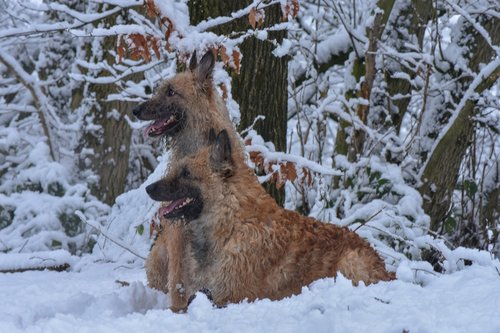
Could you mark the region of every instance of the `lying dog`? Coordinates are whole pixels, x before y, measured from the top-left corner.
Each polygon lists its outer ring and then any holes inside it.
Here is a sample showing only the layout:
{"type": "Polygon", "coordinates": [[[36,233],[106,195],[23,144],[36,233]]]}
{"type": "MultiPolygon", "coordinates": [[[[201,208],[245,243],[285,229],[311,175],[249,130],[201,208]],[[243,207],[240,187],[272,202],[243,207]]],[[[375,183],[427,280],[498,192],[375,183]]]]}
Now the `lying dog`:
{"type": "MultiPolygon", "coordinates": [[[[300,293],[301,288],[320,278],[333,277],[340,272],[356,284],[360,281],[371,283],[391,280],[392,276],[385,270],[384,263],[367,242],[350,230],[316,220],[282,208],[269,196],[258,182],[254,172],[245,164],[244,160],[233,155],[231,140],[226,130],[220,131],[218,135],[212,129],[207,147],[190,156],[174,162],[165,178],[148,186],[146,190],[152,199],[164,202],[161,215],[171,223],[184,224],[184,243],[173,249],[166,246],[168,258],[176,258],[177,265],[170,265],[167,274],[174,275],[182,282],[168,287],[170,293],[182,291],[184,298],[172,299],[172,310],[184,310],[187,306],[187,300],[199,290],[209,290],[215,304],[222,306],[229,303],[266,298],[274,300],[300,293]]],[[[153,255],[148,259],[151,264],[162,261],[162,255],[153,255]]]]}

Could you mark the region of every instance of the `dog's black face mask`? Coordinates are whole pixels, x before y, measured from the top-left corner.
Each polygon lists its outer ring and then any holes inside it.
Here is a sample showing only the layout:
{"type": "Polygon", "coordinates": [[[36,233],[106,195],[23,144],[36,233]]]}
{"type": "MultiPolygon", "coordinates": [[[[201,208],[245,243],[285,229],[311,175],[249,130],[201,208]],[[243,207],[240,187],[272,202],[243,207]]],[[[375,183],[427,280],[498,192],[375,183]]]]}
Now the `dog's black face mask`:
{"type": "Polygon", "coordinates": [[[146,191],[151,198],[156,201],[162,201],[164,204],[159,211],[162,216],[167,219],[181,219],[187,222],[194,220],[201,214],[203,207],[203,202],[200,191],[196,188],[187,184],[181,184],[180,180],[175,180],[170,183],[163,179],[146,187],[146,191]]]}
{"type": "Polygon", "coordinates": [[[143,103],[134,108],[133,112],[136,117],[141,120],[154,120],[145,130],[143,135],[151,137],[169,136],[173,136],[183,128],[186,122],[186,111],[175,102],[162,102],[160,101],[152,100],[143,103]]]}

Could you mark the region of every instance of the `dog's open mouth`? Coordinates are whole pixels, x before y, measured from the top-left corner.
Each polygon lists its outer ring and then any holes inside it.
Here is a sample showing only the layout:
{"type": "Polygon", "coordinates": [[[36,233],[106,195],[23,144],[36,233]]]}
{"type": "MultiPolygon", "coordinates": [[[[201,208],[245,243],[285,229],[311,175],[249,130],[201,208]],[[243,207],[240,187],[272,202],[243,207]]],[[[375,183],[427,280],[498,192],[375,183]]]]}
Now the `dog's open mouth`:
{"type": "Polygon", "coordinates": [[[191,205],[192,205],[197,201],[193,198],[185,197],[183,198],[177,199],[170,202],[164,202],[163,206],[159,209],[160,215],[168,219],[176,218],[180,218],[185,216],[191,205]]]}
{"type": "Polygon", "coordinates": [[[151,123],[144,131],[144,136],[147,137],[147,136],[152,137],[156,137],[160,136],[173,129],[176,128],[179,123],[179,122],[175,115],[171,115],[171,116],[167,118],[159,119],[151,123]]]}

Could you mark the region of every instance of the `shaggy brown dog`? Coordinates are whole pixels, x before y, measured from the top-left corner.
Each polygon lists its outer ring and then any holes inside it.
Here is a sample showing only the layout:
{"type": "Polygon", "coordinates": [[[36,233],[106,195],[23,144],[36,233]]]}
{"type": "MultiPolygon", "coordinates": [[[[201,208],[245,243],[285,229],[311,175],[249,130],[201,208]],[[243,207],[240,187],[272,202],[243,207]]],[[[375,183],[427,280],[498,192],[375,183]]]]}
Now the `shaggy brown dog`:
{"type": "MultiPolygon", "coordinates": [[[[228,110],[214,88],[212,80],[212,73],[215,61],[213,53],[209,51],[202,58],[198,64],[195,52],[192,57],[188,69],[163,83],[151,99],[137,106],[133,112],[136,117],[142,120],[153,120],[144,133],[151,137],[164,137],[171,140],[171,160],[175,161],[187,155],[195,152],[201,147],[206,146],[209,131],[212,127],[220,131],[224,128],[230,129],[230,135],[232,143],[239,158],[243,159],[243,149],[229,116],[228,110]]],[[[163,229],[157,238],[146,263],[146,269],[149,286],[170,293],[172,299],[179,299],[173,303],[185,302],[183,289],[175,287],[183,284],[179,273],[179,256],[170,257],[169,253],[177,253],[183,249],[185,230],[181,224],[167,223],[164,219],[161,223],[163,229]]]]}
{"type": "Polygon", "coordinates": [[[229,113],[224,103],[218,94],[213,84],[212,75],[215,60],[213,52],[209,51],[202,57],[198,65],[195,51],[190,61],[188,70],[178,74],[161,85],[150,100],[140,104],[132,110],[137,119],[154,121],[145,129],[145,134],[151,137],[164,137],[171,140],[172,160],[194,153],[201,147],[206,145],[209,131],[212,127],[217,131],[227,128],[234,148],[242,153],[242,148],[237,134],[230,119],[229,113]]]}
{"type": "MultiPolygon", "coordinates": [[[[254,173],[241,158],[234,158],[231,150],[232,144],[227,132],[223,130],[217,136],[212,132],[209,146],[174,163],[165,178],[147,187],[147,191],[152,199],[167,202],[161,212],[166,219],[173,219],[185,224],[183,239],[188,241],[178,248],[168,249],[168,258],[176,258],[177,264],[169,266],[170,273],[180,277],[182,285],[169,284],[169,291],[182,290],[183,298],[172,298],[172,309],[179,310],[186,308],[188,299],[199,290],[209,290],[216,305],[222,306],[230,302],[239,302],[246,298],[251,301],[260,298],[280,299],[287,296],[300,293],[302,287],[317,279],[336,276],[339,271],[356,284],[360,281],[367,283],[391,280],[391,275],[385,270],[384,263],[367,242],[350,230],[316,220],[279,207],[258,182],[254,173]]],[[[152,256],[150,262],[161,262],[162,257],[152,256]]]]}

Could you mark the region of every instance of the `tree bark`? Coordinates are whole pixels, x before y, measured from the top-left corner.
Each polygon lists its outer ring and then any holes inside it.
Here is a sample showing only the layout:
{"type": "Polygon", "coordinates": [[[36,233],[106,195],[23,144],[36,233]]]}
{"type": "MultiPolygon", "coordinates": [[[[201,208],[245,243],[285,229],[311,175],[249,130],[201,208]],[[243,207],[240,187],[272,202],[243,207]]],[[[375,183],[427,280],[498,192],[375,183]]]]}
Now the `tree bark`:
{"type": "MultiPolygon", "coordinates": [[[[257,116],[264,115],[266,120],[257,122],[254,128],[265,140],[273,142],[277,151],[286,151],[287,103],[287,65],[288,59],[284,57],[278,58],[271,53],[275,47],[271,42],[259,40],[252,37],[246,39],[240,46],[242,56],[240,74],[232,72],[232,93],[234,98],[240,106],[241,118],[239,129],[244,129],[252,125],[257,116]]],[[[215,0],[199,1],[191,0],[189,6],[191,24],[195,24],[209,17],[227,16],[236,11],[249,5],[251,1],[244,0],[232,1],[215,0]]],[[[226,24],[216,27],[215,33],[226,35],[235,31],[245,31],[251,28],[247,17],[243,17],[226,24]]],[[[269,26],[280,22],[281,16],[281,10],[278,4],[265,9],[265,18],[263,26],[269,26]]],[[[282,205],[284,201],[284,190],[277,190],[273,183],[265,187],[269,193],[282,205]]],[[[275,39],[280,43],[286,36],[286,31],[273,31],[268,34],[270,40],[275,39]]]]}
{"type": "MultiPolygon", "coordinates": [[[[367,34],[369,37],[369,45],[363,59],[357,58],[353,66],[353,75],[359,83],[361,80],[361,87],[359,91],[348,91],[345,99],[349,99],[356,95],[369,101],[376,71],[376,67],[375,59],[379,41],[385,29],[394,5],[395,0],[379,0],[376,7],[381,10],[376,15],[372,27],[368,29],[367,34]]],[[[348,132],[348,128],[353,126],[344,121],[340,121],[339,129],[337,133],[336,140],[335,154],[346,154],[350,162],[357,161],[358,155],[362,153],[365,140],[365,134],[363,130],[359,129],[353,129],[352,134],[348,132]]],[[[364,123],[366,122],[369,110],[369,105],[359,105],[356,112],[360,120],[364,123]]]]}
{"type": "MultiPolygon", "coordinates": [[[[439,230],[452,202],[452,194],[457,182],[459,169],[475,127],[473,117],[476,113],[476,106],[477,100],[470,98],[458,112],[452,124],[431,153],[421,177],[423,184],[420,188],[420,192],[424,198],[424,210],[431,218],[431,230],[435,231],[439,230]]],[[[469,66],[471,70],[477,73],[481,63],[488,63],[495,54],[486,40],[466,21],[462,31],[467,37],[470,58],[469,66]]],[[[489,17],[483,21],[483,26],[492,38],[493,45],[498,45],[500,41],[500,19],[489,17]]],[[[479,94],[493,85],[498,79],[500,72],[500,66],[476,88],[475,92],[479,94]]],[[[462,89],[466,89],[472,80],[469,76],[460,80],[462,89]]],[[[463,92],[460,92],[459,96],[463,99],[463,92]]]]}
{"type": "MultiPolygon", "coordinates": [[[[129,156],[132,130],[123,117],[131,114],[134,104],[126,101],[107,101],[109,94],[119,93],[117,85],[112,84],[88,84],[88,92],[85,96],[92,96],[93,103],[85,118],[84,131],[80,141],[79,162],[80,170],[86,170],[90,168],[98,178],[91,180],[91,193],[107,204],[113,204],[117,196],[124,192],[126,184],[129,166],[129,156]]],[[[116,36],[102,38],[101,46],[102,50],[112,50],[116,48],[116,36]]],[[[115,57],[109,52],[104,52],[104,56],[100,60],[111,64],[115,63],[115,57]]],[[[137,81],[141,79],[143,74],[138,73],[128,76],[129,80],[137,81]]],[[[106,25],[112,25],[116,19],[116,15],[105,20],[106,25]]],[[[90,45],[86,45],[89,61],[93,56],[90,45]]],[[[110,74],[102,71],[98,76],[106,76],[110,74]]],[[[80,95],[75,91],[75,99],[80,95]]]]}
{"type": "MultiPolygon", "coordinates": [[[[385,112],[376,114],[372,117],[374,122],[374,127],[394,128],[395,132],[399,133],[401,127],[401,123],[406,112],[411,98],[411,93],[412,87],[408,79],[399,78],[394,76],[398,72],[405,72],[412,81],[417,73],[404,67],[401,60],[388,57],[384,57],[383,74],[387,88],[373,96],[371,103],[382,108],[385,112]]],[[[424,34],[427,24],[435,12],[433,8],[431,0],[413,0],[406,3],[406,7],[402,8],[388,29],[391,33],[389,38],[386,42],[392,47],[400,53],[411,52],[415,52],[415,48],[407,46],[415,40],[418,48],[422,51],[424,34]]]]}

